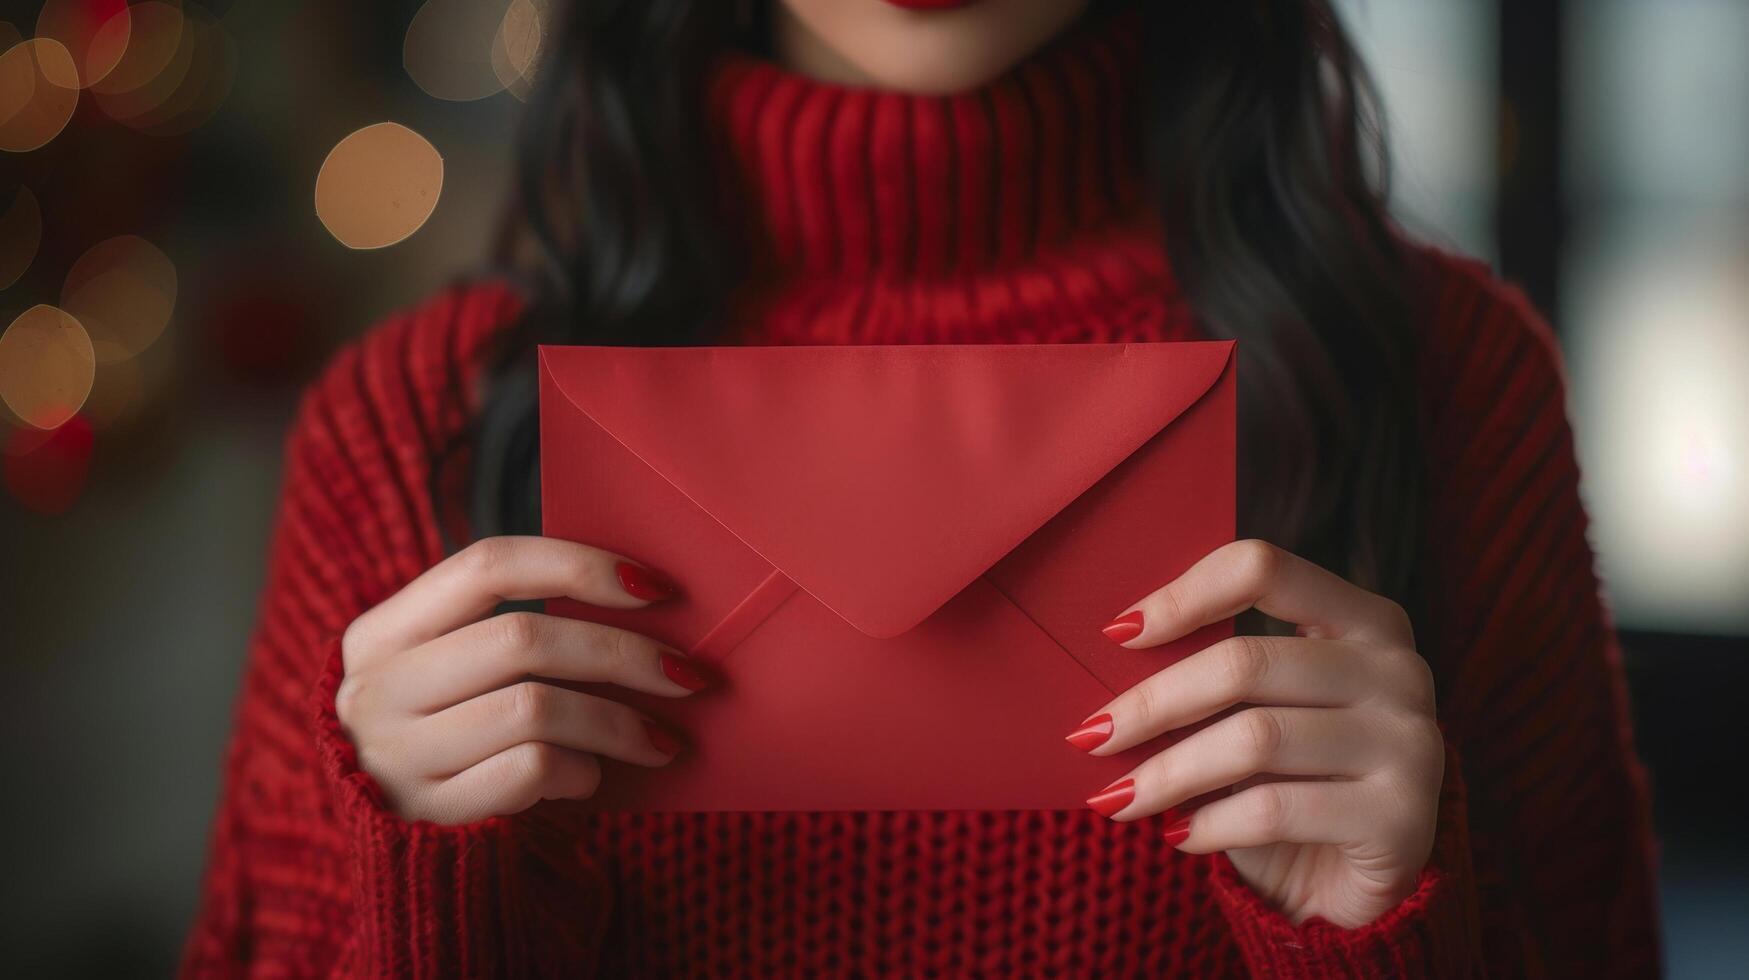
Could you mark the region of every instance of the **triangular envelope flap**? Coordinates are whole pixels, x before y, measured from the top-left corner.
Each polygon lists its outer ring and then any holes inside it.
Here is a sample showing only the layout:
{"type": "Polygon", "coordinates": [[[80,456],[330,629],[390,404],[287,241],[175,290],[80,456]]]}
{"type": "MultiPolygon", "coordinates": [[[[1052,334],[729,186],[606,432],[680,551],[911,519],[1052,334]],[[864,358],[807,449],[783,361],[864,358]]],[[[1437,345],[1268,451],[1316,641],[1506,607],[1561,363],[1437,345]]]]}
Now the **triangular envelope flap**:
{"type": "Polygon", "coordinates": [[[573,404],[739,538],[847,622],[873,637],[894,637],[918,624],[1198,400],[1222,374],[1232,351],[1231,342],[1129,344],[634,348],[542,347],[543,366],[573,404]]]}

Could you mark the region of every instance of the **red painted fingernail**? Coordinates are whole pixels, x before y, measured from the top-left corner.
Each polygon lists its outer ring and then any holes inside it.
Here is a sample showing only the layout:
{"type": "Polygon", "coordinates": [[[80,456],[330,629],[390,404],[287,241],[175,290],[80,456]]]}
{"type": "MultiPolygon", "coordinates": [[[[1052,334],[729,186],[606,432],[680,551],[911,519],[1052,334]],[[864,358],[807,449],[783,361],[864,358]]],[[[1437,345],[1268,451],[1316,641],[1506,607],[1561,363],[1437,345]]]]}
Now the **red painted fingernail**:
{"type": "Polygon", "coordinates": [[[1121,644],[1132,640],[1141,634],[1143,630],[1143,613],[1139,610],[1123,615],[1100,629],[1108,639],[1115,643],[1121,644]]]}
{"type": "Polygon", "coordinates": [[[644,725],[650,743],[662,754],[672,756],[678,754],[683,745],[677,737],[656,722],[646,719],[644,725]]]}
{"type": "Polygon", "coordinates": [[[1163,834],[1164,839],[1168,846],[1176,848],[1184,842],[1190,834],[1191,817],[1187,815],[1178,818],[1167,826],[1163,834]]]}
{"type": "Polygon", "coordinates": [[[1106,713],[1101,713],[1089,718],[1076,730],[1065,737],[1070,744],[1083,751],[1091,751],[1108,741],[1114,730],[1112,715],[1106,713]]]}
{"type": "Polygon", "coordinates": [[[1112,784],[1086,800],[1088,806],[1104,817],[1110,818],[1133,802],[1135,794],[1135,783],[1133,779],[1125,778],[1112,784]]]}
{"type": "Polygon", "coordinates": [[[663,651],[659,658],[661,669],[667,678],[690,691],[700,691],[709,685],[708,681],[688,658],[670,651],[663,651]]]}
{"type": "Polygon", "coordinates": [[[648,601],[657,601],[673,597],[678,590],[674,583],[653,570],[623,560],[616,565],[615,572],[623,590],[635,598],[648,601]]]}

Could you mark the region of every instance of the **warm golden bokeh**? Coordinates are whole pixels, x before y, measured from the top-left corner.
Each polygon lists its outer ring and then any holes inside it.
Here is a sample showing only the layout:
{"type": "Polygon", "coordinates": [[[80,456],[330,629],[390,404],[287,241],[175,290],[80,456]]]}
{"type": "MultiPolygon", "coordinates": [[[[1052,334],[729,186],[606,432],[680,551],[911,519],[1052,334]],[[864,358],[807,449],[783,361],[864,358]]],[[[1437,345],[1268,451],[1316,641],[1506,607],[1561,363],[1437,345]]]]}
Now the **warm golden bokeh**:
{"type": "Polygon", "coordinates": [[[408,75],[428,95],[450,101],[471,101],[486,98],[503,90],[505,84],[494,69],[492,47],[506,12],[505,0],[426,0],[409,23],[403,46],[403,62],[408,75]]]}
{"type": "Polygon", "coordinates": [[[549,0],[426,0],[411,20],[403,43],[403,64],[411,80],[430,96],[449,101],[474,101],[508,90],[518,98],[527,98],[540,44],[549,0]]]}
{"type": "Polygon", "coordinates": [[[159,0],[150,0],[131,8],[132,36],[120,63],[101,81],[90,87],[97,105],[108,115],[118,121],[129,122],[156,109],[174,94],[187,76],[193,61],[198,36],[195,22],[186,17],[178,6],[159,0]]]}
{"type": "Polygon", "coordinates": [[[511,0],[492,42],[491,57],[492,67],[502,85],[519,99],[526,100],[532,85],[545,27],[544,20],[546,3],[535,0],[511,0]]]}
{"type": "Polygon", "coordinates": [[[95,379],[91,393],[81,411],[81,415],[92,423],[93,427],[102,430],[124,427],[136,418],[147,401],[147,382],[140,358],[129,357],[123,348],[111,341],[93,340],[93,346],[97,363],[95,379]]]}
{"type": "Polygon", "coordinates": [[[37,38],[14,44],[0,56],[0,151],[27,152],[49,143],[61,132],[71,118],[80,94],[79,75],[69,50],[55,39],[37,38]]]}
{"type": "Polygon", "coordinates": [[[317,178],[315,200],[317,213],[326,228],[342,243],[354,249],[380,248],[397,243],[420,229],[437,205],[443,184],[443,160],[433,145],[411,129],[391,121],[364,127],[341,140],[324,161],[317,178]]]}
{"type": "Polygon", "coordinates": [[[90,338],[81,324],[67,313],[49,305],[35,305],[18,316],[0,337],[0,399],[21,420],[40,429],[53,429],[76,415],[90,394],[95,375],[95,356],[90,338]]]}
{"type": "Polygon", "coordinates": [[[208,120],[229,95],[237,73],[238,57],[235,41],[219,22],[200,16],[191,16],[186,21],[191,52],[188,66],[173,89],[169,90],[157,105],[123,121],[133,128],[147,130],[160,137],[186,133],[208,120]]]}
{"type": "Polygon", "coordinates": [[[66,47],[71,54],[82,86],[86,88],[101,80],[116,68],[129,44],[132,21],[127,0],[46,0],[37,18],[36,36],[54,39],[66,47]]]}
{"type": "Polygon", "coordinates": [[[31,265],[40,243],[42,230],[42,216],[39,203],[29,188],[21,186],[0,214],[0,289],[5,289],[18,280],[31,265]]]}
{"type": "Polygon", "coordinates": [[[84,326],[99,353],[98,360],[108,360],[106,353],[125,359],[141,353],[160,336],[170,319],[177,295],[177,275],[173,264],[158,248],[138,236],[126,235],[109,239],[90,248],[69,270],[63,287],[61,307],[84,326]]]}

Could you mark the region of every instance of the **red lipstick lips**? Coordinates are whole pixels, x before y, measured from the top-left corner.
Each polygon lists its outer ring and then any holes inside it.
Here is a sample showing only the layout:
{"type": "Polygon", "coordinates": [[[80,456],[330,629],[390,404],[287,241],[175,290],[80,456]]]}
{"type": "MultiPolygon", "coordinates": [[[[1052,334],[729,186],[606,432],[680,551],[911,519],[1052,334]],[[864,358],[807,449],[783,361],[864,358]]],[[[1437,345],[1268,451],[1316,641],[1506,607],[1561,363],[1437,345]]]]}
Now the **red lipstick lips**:
{"type": "Polygon", "coordinates": [[[979,1],[977,0],[884,0],[889,4],[899,7],[916,10],[943,10],[968,6],[979,1]]]}

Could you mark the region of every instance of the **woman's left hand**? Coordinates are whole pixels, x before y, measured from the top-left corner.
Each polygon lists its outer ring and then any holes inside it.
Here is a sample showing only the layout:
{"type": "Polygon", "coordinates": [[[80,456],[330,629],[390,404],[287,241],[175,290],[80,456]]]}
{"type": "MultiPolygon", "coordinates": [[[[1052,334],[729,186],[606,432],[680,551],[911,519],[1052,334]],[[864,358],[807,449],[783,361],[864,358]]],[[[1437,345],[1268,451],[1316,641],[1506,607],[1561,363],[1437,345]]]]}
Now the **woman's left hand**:
{"type": "Polygon", "coordinates": [[[1431,851],[1444,764],[1444,741],[1436,723],[1432,674],[1415,649],[1410,622],[1402,608],[1294,555],[1260,541],[1242,541],[1220,548],[1105,627],[1107,635],[1131,649],[1153,647],[1250,608],[1299,626],[1296,637],[1240,636],[1221,641],[1161,671],[1117,697],[1068,739],[1096,756],[1113,754],[1239,705],[1244,706],[1150,758],[1088,803],[1115,820],[1129,821],[1168,811],[1204,794],[1231,791],[1189,813],[1169,812],[1166,837],[1176,848],[1193,853],[1225,852],[1250,887],[1297,923],[1315,916],[1348,928],[1372,922],[1412,893],[1431,851]]]}

